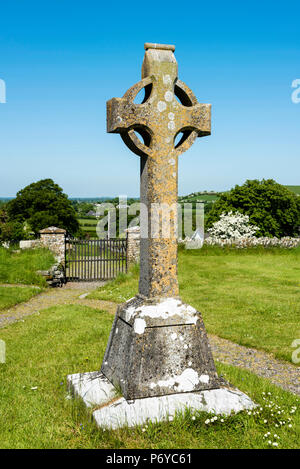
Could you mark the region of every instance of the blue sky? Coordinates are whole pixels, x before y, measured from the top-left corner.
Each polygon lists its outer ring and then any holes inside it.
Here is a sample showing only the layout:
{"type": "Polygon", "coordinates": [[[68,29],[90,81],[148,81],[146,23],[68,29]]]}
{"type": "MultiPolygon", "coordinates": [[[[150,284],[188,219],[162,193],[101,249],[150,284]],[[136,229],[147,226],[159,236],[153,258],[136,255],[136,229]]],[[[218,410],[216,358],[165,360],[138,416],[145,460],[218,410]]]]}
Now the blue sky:
{"type": "Polygon", "coordinates": [[[212,136],[197,140],[191,149],[179,158],[179,194],[202,190],[225,190],[248,179],[272,178],[283,184],[300,184],[300,105],[292,102],[292,81],[300,77],[299,3],[272,1],[157,2],[117,2],[53,0],[35,1],[18,1],[0,2],[0,79],[5,80],[7,91],[7,104],[0,104],[0,196],[12,196],[25,185],[43,178],[52,178],[71,196],[84,197],[125,194],[136,197],[139,193],[139,158],[129,152],[118,135],[106,133],[106,101],[112,97],[121,97],[127,89],[140,79],[145,41],[175,44],[180,78],[191,87],[199,101],[212,104],[212,136]]]}

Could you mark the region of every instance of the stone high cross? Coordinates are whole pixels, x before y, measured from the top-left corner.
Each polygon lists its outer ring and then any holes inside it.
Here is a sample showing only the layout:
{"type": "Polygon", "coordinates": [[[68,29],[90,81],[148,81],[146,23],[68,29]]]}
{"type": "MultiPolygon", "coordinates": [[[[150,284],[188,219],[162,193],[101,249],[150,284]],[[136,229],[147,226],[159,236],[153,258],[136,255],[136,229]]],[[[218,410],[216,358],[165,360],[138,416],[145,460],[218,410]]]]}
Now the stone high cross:
{"type": "Polygon", "coordinates": [[[177,212],[176,208],[178,187],[178,156],[189,148],[197,137],[210,135],[210,104],[199,104],[192,91],[181,81],[177,79],[178,68],[174,53],[175,47],[171,45],[154,44],[146,43],[144,60],[142,68],[142,80],[127,91],[122,98],[114,98],[107,102],[107,131],[121,134],[122,139],[133,152],[141,156],[141,201],[147,208],[147,225],[141,212],[141,267],[139,293],[146,297],[178,297],[177,264],[177,212]],[[153,237],[153,224],[155,220],[153,209],[157,204],[165,204],[169,209],[170,236],[164,239],[161,225],[159,225],[159,236],[153,237]],[[134,100],[143,87],[145,91],[144,102],[135,105],[134,100]],[[177,134],[181,134],[181,139],[175,144],[177,134]],[[138,137],[136,132],[142,137],[143,143],[138,137]]]}
{"type": "MultiPolygon", "coordinates": [[[[150,218],[147,230],[143,233],[146,220],[141,216],[141,232],[143,239],[141,249],[141,269],[139,293],[118,307],[104,356],[100,372],[70,375],[67,379],[75,394],[79,394],[87,404],[99,407],[93,414],[98,426],[114,429],[124,426],[145,425],[149,420],[153,422],[167,420],[178,411],[184,412],[187,407],[192,412],[199,410],[223,414],[254,408],[255,404],[245,394],[228,386],[217,373],[201,314],[193,307],[181,301],[178,296],[177,269],[176,210],[172,221],[171,238],[167,238],[159,226],[158,236],[152,237],[152,225],[158,221],[150,218]],[[116,397],[121,390],[122,397],[116,397]]],[[[178,155],[189,148],[196,137],[210,134],[210,105],[199,104],[191,91],[177,79],[177,64],[173,54],[174,46],[147,43],[142,72],[142,81],[135,85],[120,99],[112,99],[107,103],[108,119],[108,132],[118,132],[131,150],[141,156],[141,199],[150,215],[154,204],[175,205],[177,201],[177,171],[178,155]],[[144,87],[145,97],[142,104],[134,104],[135,97],[144,87]],[[181,131],[183,136],[177,145],[176,137],[181,131]],[[143,142],[137,137],[136,133],[141,135],[143,142]]]]}
{"type": "Polygon", "coordinates": [[[192,145],[196,137],[210,135],[210,105],[198,103],[191,90],[182,82],[177,79],[177,63],[174,56],[174,46],[145,43],[146,50],[142,70],[142,80],[127,91],[123,98],[114,98],[107,103],[107,132],[120,133],[127,146],[141,157],[141,201],[147,210],[147,218],[141,213],[141,266],[139,294],[118,308],[100,371],[114,386],[121,390],[124,397],[128,400],[218,388],[221,382],[217,374],[201,314],[190,306],[182,302],[178,296],[177,265],[177,208],[178,156],[192,145]],[[160,222],[166,218],[164,213],[157,218],[153,217],[153,207],[158,205],[176,208],[168,212],[170,233],[166,237],[160,222]],[[145,99],[140,105],[134,102],[136,95],[145,88],[145,99]],[[176,137],[181,133],[181,138],[178,143],[176,137]],[[138,133],[144,141],[138,138],[138,133]]]}

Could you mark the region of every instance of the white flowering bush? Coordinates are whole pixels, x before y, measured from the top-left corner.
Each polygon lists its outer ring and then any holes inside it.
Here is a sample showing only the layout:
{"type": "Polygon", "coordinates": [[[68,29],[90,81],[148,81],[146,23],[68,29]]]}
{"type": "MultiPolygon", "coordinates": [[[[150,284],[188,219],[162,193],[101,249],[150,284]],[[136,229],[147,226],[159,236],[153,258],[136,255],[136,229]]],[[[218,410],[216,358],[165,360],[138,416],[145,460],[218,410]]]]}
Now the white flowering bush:
{"type": "Polygon", "coordinates": [[[212,241],[215,240],[229,240],[233,241],[241,239],[250,238],[254,236],[256,231],[260,229],[256,226],[249,224],[249,215],[244,215],[238,212],[234,212],[230,211],[229,213],[222,213],[219,220],[213,224],[212,228],[208,229],[209,237],[212,241]]]}

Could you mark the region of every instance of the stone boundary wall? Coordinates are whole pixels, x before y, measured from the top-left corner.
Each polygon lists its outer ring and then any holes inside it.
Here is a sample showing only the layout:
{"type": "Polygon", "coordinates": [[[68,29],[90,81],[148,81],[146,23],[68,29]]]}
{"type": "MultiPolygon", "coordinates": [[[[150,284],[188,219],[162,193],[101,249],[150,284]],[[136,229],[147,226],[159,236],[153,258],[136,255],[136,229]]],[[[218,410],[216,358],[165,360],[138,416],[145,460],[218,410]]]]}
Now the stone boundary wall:
{"type": "Polygon", "coordinates": [[[234,240],[224,239],[220,239],[212,237],[209,237],[205,239],[204,243],[208,245],[217,245],[222,247],[227,246],[233,246],[237,248],[244,248],[261,246],[266,247],[278,247],[290,249],[300,246],[300,238],[296,238],[288,237],[279,238],[273,237],[274,238],[264,237],[249,237],[241,238],[234,240]]]}
{"type": "Polygon", "coordinates": [[[20,249],[30,249],[40,247],[40,239],[36,239],[32,240],[23,240],[19,242],[19,245],[20,249]]]}
{"type": "MultiPolygon", "coordinates": [[[[291,249],[300,246],[300,238],[285,237],[281,238],[258,237],[260,238],[253,237],[241,238],[236,240],[220,239],[209,237],[205,237],[204,244],[209,245],[216,245],[221,247],[230,246],[238,248],[245,248],[261,246],[268,248],[269,247],[279,247],[287,249],[291,249]]],[[[128,234],[128,262],[139,262],[140,236],[140,230],[138,226],[127,230],[128,234]]],[[[201,249],[203,245],[203,241],[193,240],[187,238],[184,240],[179,239],[178,244],[184,245],[188,249],[201,249]]]]}
{"type": "Polygon", "coordinates": [[[66,230],[60,228],[54,227],[49,227],[39,231],[41,238],[33,240],[24,240],[19,242],[20,249],[27,249],[41,247],[45,247],[52,251],[55,256],[57,264],[65,265],[65,242],[66,230]]]}
{"type": "Polygon", "coordinates": [[[127,259],[128,265],[134,263],[138,263],[140,259],[140,228],[139,226],[135,226],[124,231],[127,233],[127,259]]]}

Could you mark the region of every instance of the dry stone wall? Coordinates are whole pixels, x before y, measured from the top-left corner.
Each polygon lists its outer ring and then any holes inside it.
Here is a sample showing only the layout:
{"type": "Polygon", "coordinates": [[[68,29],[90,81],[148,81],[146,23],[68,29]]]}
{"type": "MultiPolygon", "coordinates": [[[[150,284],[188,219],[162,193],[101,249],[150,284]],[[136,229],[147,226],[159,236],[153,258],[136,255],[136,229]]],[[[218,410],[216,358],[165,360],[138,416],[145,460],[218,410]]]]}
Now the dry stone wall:
{"type": "Polygon", "coordinates": [[[58,263],[64,265],[65,263],[65,242],[66,230],[60,228],[54,227],[49,227],[40,231],[40,245],[49,249],[53,252],[55,256],[58,263]]]}
{"type": "Polygon", "coordinates": [[[135,227],[129,228],[126,230],[127,234],[127,258],[128,264],[137,263],[139,262],[140,258],[140,228],[141,227],[137,226],[135,227]]]}

